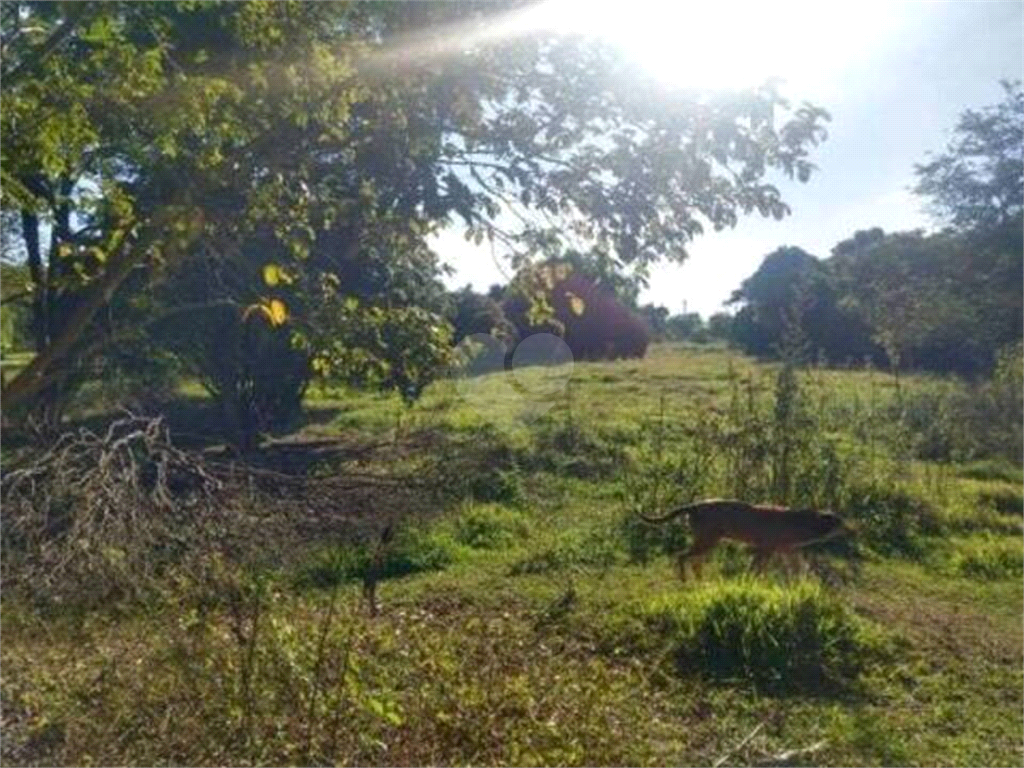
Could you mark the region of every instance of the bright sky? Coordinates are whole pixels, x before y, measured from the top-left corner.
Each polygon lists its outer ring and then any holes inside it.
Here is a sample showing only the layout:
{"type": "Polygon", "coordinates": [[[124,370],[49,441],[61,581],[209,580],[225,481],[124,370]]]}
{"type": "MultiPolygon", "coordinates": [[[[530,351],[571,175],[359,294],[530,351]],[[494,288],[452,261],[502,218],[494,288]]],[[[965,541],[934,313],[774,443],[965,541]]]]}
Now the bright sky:
{"type": "MultiPolygon", "coordinates": [[[[927,227],[931,223],[908,188],[914,184],[913,165],[944,148],[961,111],[1000,102],[1003,93],[998,80],[1024,78],[1024,4],[1016,0],[984,0],[829,3],[714,0],[700,3],[606,0],[595,2],[552,0],[533,11],[547,25],[605,35],[660,77],[685,85],[736,86],[759,83],[773,74],[785,78],[784,95],[793,102],[810,101],[830,110],[829,138],[812,156],[819,169],[808,184],[775,179],[793,212],[781,222],[754,216],[741,219],[736,229],[704,234],[690,245],[690,258],[682,265],[657,265],[652,271],[651,287],[640,297],[680,313],[685,308],[707,316],[719,310],[739,283],[756,269],[764,255],[781,245],[796,245],[819,257],[827,257],[833,245],[858,229],[879,226],[889,231],[927,227]]],[[[508,279],[508,267],[494,262],[489,245],[477,248],[463,240],[460,226],[439,236],[433,247],[457,272],[447,282],[452,288],[471,283],[477,291],[508,279]]]]}

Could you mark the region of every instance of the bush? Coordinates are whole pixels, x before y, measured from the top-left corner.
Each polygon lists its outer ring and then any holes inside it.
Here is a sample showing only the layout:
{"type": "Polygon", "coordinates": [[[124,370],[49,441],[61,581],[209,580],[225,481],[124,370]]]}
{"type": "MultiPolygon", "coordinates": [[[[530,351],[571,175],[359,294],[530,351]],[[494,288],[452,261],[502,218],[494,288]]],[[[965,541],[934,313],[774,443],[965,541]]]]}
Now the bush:
{"type": "Polygon", "coordinates": [[[628,459],[626,452],[616,440],[608,440],[598,431],[584,427],[575,422],[553,423],[549,421],[539,424],[534,434],[535,444],[531,453],[523,455],[520,463],[525,469],[545,471],[560,475],[584,479],[599,479],[613,476],[622,470],[628,459]]]}
{"type": "Polygon", "coordinates": [[[959,469],[957,474],[962,478],[986,481],[1001,481],[1019,485],[1024,483],[1024,473],[1022,473],[1021,467],[1006,460],[981,460],[966,464],[959,469]]]}
{"type": "Polygon", "coordinates": [[[1004,487],[983,490],[978,493],[978,498],[981,503],[994,509],[1002,514],[1020,516],[1024,513],[1024,495],[1019,487],[1004,487]]]}
{"type": "Polygon", "coordinates": [[[807,581],[784,587],[753,580],[717,582],[652,601],[641,609],[646,627],[670,644],[678,672],[695,672],[715,678],[743,678],[775,688],[813,690],[851,683],[880,651],[880,637],[874,629],[816,583],[807,581]]]}
{"type": "Polygon", "coordinates": [[[672,555],[685,549],[689,544],[691,537],[683,515],[665,523],[653,524],[645,521],[632,511],[628,510],[618,519],[618,534],[624,541],[627,553],[631,562],[645,564],[655,557],[661,555],[672,555]]]}
{"type": "Polygon", "coordinates": [[[516,505],[523,501],[523,492],[517,455],[518,451],[509,435],[491,425],[484,425],[475,428],[469,433],[444,442],[433,458],[432,474],[446,501],[452,505],[467,499],[485,503],[516,505]]]}
{"type": "MultiPolygon", "coordinates": [[[[949,385],[906,394],[889,406],[889,418],[903,425],[912,437],[914,454],[919,458],[934,461],[975,461],[994,458],[1018,467],[1024,458],[1023,393],[1020,383],[1020,360],[1011,355],[1003,361],[991,381],[974,385],[949,385]]],[[[1014,472],[1014,481],[1020,477],[1014,472]]]]}

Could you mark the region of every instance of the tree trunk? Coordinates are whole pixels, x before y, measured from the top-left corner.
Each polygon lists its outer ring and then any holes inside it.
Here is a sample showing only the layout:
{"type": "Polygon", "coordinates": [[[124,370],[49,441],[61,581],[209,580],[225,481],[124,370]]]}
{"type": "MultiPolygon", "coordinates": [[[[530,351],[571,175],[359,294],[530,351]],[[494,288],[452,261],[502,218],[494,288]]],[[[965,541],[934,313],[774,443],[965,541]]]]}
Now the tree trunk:
{"type": "Polygon", "coordinates": [[[124,229],[115,235],[115,245],[111,250],[110,262],[107,270],[86,292],[59,332],[43,350],[2,389],[2,400],[6,409],[17,408],[24,405],[56,380],[62,373],[56,369],[63,363],[98,311],[107,304],[117,289],[137,264],[130,248],[121,249],[128,230],[124,229]]]}
{"type": "Polygon", "coordinates": [[[39,219],[35,212],[28,210],[21,210],[22,233],[27,253],[27,263],[34,288],[31,306],[32,318],[31,324],[36,354],[42,353],[48,344],[47,289],[47,282],[41,257],[39,235],[39,219]]]}

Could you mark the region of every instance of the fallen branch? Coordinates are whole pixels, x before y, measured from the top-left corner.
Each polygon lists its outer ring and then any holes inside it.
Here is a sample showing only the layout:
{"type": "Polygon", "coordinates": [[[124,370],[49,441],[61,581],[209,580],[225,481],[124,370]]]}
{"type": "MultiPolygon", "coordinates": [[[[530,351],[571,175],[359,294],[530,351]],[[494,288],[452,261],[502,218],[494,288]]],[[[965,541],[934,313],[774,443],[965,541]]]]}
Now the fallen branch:
{"type": "Polygon", "coordinates": [[[761,730],[766,723],[761,722],[739,743],[724,754],[713,764],[714,768],[719,768],[727,762],[732,755],[739,751],[749,743],[761,730]]]}
{"type": "Polygon", "coordinates": [[[799,757],[804,757],[819,751],[828,745],[828,740],[821,740],[809,746],[788,750],[764,759],[759,765],[769,766],[784,765],[799,757]]]}

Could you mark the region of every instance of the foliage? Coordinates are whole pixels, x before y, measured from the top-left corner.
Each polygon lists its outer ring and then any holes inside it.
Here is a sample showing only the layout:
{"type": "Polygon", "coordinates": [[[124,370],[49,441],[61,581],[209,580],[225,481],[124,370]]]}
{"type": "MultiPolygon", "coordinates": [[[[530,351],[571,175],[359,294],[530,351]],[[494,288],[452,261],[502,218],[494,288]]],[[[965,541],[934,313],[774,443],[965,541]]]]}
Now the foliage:
{"type": "Polygon", "coordinates": [[[530,536],[530,524],[522,513],[495,505],[477,505],[470,503],[455,517],[453,525],[453,537],[457,542],[476,549],[499,549],[506,548],[530,536]]]}
{"type": "Polygon", "coordinates": [[[972,539],[960,545],[953,556],[952,565],[953,572],[970,578],[981,579],[1020,578],[1024,571],[1024,555],[1018,542],[1009,541],[1004,538],[987,537],[978,539],[972,539]]]}
{"type": "Polygon", "coordinates": [[[1006,98],[1002,103],[977,111],[964,111],[947,152],[916,168],[920,180],[914,191],[930,202],[934,213],[951,228],[927,235],[919,231],[886,234],[878,228],[859,231],[833,248],[831,258],[822,262],[797,249],[781,248],[766,257],[760,267],[734,294],[732,301],[741,303],[732,336],[742,349],[760,355],[776,354],[786,317],[800,328],[812,355],[833,363],[871,358],[877,363],[887,360],[894,370],[916,368],[975,376],[993,372],[1000,351],[1020,341],[1023,314],[1021,286],[1024,282],[1021,191],[1024,166],[1020,148],[1024,134],[1024,97],[1019,84],[1004,83],[1006,98]]]}
{"type": "Polygon", "coordinates": [[[571,262],[554,262],[550,261],[522,269],[510,286],[504,305],[505,314],[515,324],[520,340],[535,334],[546,333],[561,336],[577,361],[642,357],[645,353],[650,339],[648,328],[617,294],[612,286],[599,283],[584,270],[577,270],[571,262]]]}
{"type": "MultiPolygon", "coordinates": [[[[87,349],[118,342],[99,322],[102,309],[129,328],[154,309],[146,300],[149,287],[183,266],[182,257],[199,252],[216,262],[219,274],[238,273],[250,282],[254,258],[275,266],[273,273],[310,277],[295,284],[318,298],[323,277],[338,281],[343,302],[359,273],[335,268],[335,256],[365,272],[381,271],[425,249],[426,236],[458,216],[471,238],[495,237],[527,256],[571,236],[622,264],[640,268],[660,258],[684,259],[686,242],[702,231],[702,218],[717,228],[734,225],[741,212],[783,217],[789,210],[765,175],[774,169],[805,181],[813,170],[807,154],[824,136],[824,111],[806,104],[792,110],[771,85],[736,94],[670,94],[628,66],[611,49],[578,37],[504,37],[482,33],[517,7],[338,3],[268,5],[184,3],[10,4],[3,96],[3,209],[20,215],[33,283],[37,358],[4,389],[9,406],[36,403],[87,349]],[[514,232],[496,223],[507,209],[532,214],[513,218],[530,224],[514,232]],[[53,221],[50,248],[39,243],[40,221],[53,221]]],[[[396,370],[406,360],[380,362],[375,348],[313,349],[329,329],[294,326],[323,366],[340,367],[341,375],[393,386],[413,398],[429,365],[419,361],[408,375],[396,370]]],[[[361,302],[367,313],[359,341],[388,322],[377,315],[417,304],[397,291],[383,302],[361,302]]],[[[271,297],[272,317],[301,319],[302,296],[294,307],[271,297]]],[[[229,286],[219,298],[240,302],[239,286],[229,286]]],[[[194,303],[190,295],[173,295],[175,308],[194,303]]],[[[395,330],[404,342],[431,343],[395,330]]],[[[257,295],[238,309],[263,305],[257,295]]]]}
{"type": "Polygon", "coordinates": [[[449,317],[453,327],[453,340],[456,344],[468,336],[475,334],[489,334],[500,340],[508,342],[516,339],[517,329],[506,317],[499,301],[485,294],[478,294],[468,285],[449,296],[452,306],[449,317]]]}
{"type": "Polygon", "coordinates": [[[394,578],[416,573],[443,570],[456,559],[456,548],[451,540],[436,532],[430,531],[421,526],[411,525],[402,528],[385,549],[379,565],[374,565],[377,543],[373,542],[338,546],[312,556],[299,571],[295,580],[298,587],[323,589],[332,588],[347,582],[365,580],[371,569],[376,567],[375,579],[394,578]]]}
{"type": "Polygon", "coordinates": [[[734,292],[729,302],[742,304],[732,324],[731,337],[746,352],[764,356],[773,356],[782,354],[786,332],[796,329],[803,336],[801,355],[812,360],[823,358],[833,363],[859,361],[878,354],[869,337],[869,330],[861,317],[850,311],[840,299],[840,292],[828,266],[801,249],[783,247],[766,256],[757,271],[734,292]]]}
{"type": "Polygon", "coordinates": [[[513,561],[508,570],[510,576],[553,573],[570,569],[587,568],[606,570],[617,562],[619,558],[615,542],[609,531],[601,527],[594,527],[589,530],[564,534],[555,537],[535,550],[513,561]]]}
{"type": "Polygon", "coordinates": [[[969,109],[963,112],[954,131],[954,138],[943,153],[916,167],[919,180],[914,192],[929,199],[935,215],[961,231],[994,230],[1016,223],[1017,231],[1024,208],[1024,160],[1021,155],[1021,148],[1024,144],[1024,93],[1020,82],[1002,81],[1005,101],[977,110],[969,109]]]}
{"type": "Polygon", "coordinates": [[[667,335],[674,340],[697,340],[706,334],[705,324],[699,313],[692,312],[674,315],[666,320],[666,329],[667,335]]]}
{"type": "Polygon", "coordinates": [[[880,633],[813,582],[802,582],[788,589],[752,581],[732,581],[695,588],[675,597],[652,600],[641,608],[647,628],[668,644],[679,672],[727,678],[741,676],[771,689],[812,690],[849,685],[880,654],[880,633]]]}

